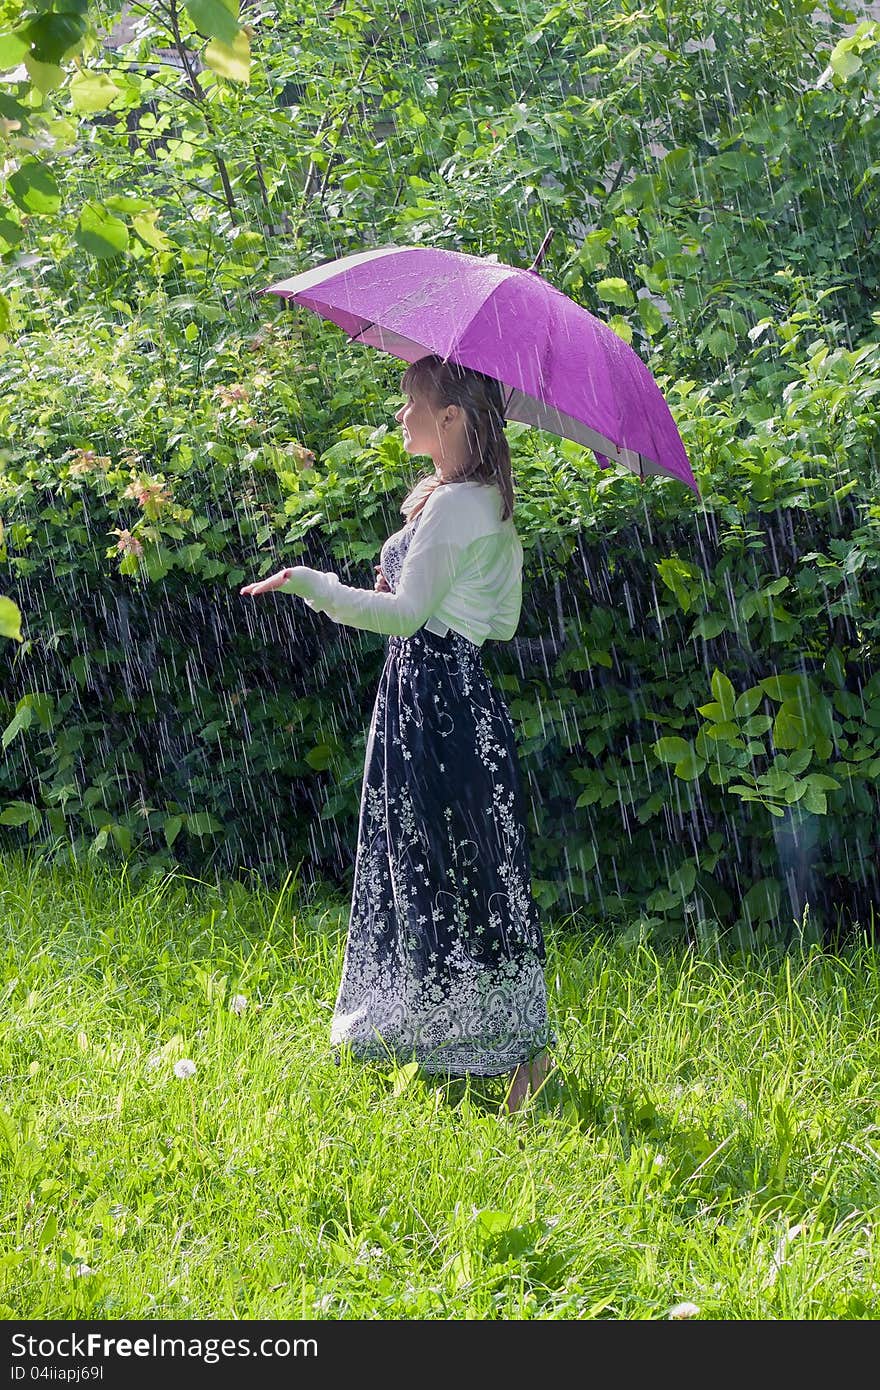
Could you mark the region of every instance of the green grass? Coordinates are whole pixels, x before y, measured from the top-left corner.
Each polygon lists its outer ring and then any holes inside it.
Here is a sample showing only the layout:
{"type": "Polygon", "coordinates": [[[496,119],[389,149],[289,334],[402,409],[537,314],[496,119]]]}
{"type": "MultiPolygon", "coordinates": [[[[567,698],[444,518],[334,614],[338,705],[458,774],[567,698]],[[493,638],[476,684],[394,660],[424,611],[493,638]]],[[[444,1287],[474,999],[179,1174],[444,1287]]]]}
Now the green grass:
{"type": "Polygon", "coordinates": [[[548,987],[559,1039],[558,1066],[542,1094],[514,1118],[499,1114],[501,1082],[443,1082],[330,1057],[328,1033],[347,920],[348,902],[306,894],[285,874],[277,892],[161,875],[134,886],[124,870],[89,865],[48,867],[35,856],[7,855],[0,863],[0,1076],[0,1313],[4,1318],[665,1319],[683,1301],[711,1319],[872,1318],[880,1316],[880,1088],[877,954],[865,943],[833,958],[813,948],[796,956],[738,959],[586,941],[563,922],[548,930],[548,987]],[[197,1066],[191,1079],[177,1078],[173,1064],[186,1057],[197,1066]]]}

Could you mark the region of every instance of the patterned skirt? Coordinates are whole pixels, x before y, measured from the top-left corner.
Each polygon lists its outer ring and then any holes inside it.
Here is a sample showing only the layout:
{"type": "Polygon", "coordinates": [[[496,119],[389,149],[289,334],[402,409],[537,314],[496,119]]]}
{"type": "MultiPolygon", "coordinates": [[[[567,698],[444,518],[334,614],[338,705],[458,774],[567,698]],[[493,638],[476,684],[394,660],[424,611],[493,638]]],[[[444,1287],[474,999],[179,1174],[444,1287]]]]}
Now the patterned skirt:
{"type": "Polygon", "coordinates": [[[511,718],[504,701],[485,673],[480,648],[451,629],[443,638],[423,628],[409,638],[390,637],[367,740],[351,908],[343,971],[332,1023],[331,1044],[366,1060],[418,1061],[423,1071],[448,1075],[500,1075],[534,1056],[554,1039],[548,1030],[544,972],[545,948],[537,906],[532,896],[524,801],[511,718]]]}

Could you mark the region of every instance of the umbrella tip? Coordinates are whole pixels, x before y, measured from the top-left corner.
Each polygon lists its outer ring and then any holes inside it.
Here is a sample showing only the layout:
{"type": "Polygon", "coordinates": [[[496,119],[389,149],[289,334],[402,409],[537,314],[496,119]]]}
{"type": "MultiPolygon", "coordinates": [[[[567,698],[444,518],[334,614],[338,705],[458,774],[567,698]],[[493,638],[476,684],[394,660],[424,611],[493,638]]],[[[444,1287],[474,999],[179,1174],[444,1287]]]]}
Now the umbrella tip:
{"type": "Polygon", "coordinates": [[[535,257],[531,266],[527,268],[533,271],[537,269],[544,257],[547,248],[554,234],[554,228],[550,227],[547,232],[535,257]]]}

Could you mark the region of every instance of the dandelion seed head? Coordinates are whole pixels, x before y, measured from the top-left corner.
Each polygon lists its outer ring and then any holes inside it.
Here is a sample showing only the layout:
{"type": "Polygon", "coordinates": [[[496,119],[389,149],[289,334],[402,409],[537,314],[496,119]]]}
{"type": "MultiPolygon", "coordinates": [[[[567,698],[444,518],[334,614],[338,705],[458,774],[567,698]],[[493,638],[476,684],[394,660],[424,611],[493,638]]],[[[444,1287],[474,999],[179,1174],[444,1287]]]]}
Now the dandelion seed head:
{"type": "Polygon", "coordinates": [[[175,1076],[181,1079],[188,1079],[195,1075],[197,1069],[195,1063],[189,1059],[180,1059],[175,1063],[173,1068],[175,1076]]]}
{"type": "Polygon", "coordinates": [[[698,1316],[700,1312],[699,1306],[690,1301],[685,1301],[676,1305],[669,1310],[668,1318],[675,1320],[683,1320],[693,1318],[698,1316]]]}

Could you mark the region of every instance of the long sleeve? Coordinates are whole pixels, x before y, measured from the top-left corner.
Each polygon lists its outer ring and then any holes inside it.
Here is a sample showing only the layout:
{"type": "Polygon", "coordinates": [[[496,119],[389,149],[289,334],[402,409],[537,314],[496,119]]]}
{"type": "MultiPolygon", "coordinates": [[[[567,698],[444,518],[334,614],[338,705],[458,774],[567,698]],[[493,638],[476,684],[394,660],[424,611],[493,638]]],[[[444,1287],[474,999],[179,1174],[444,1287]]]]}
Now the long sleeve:
{"type": "Polygon", "coordinates": [[[397,591],[392,594],[351,587],[341,583],[336,573],[320,571],[297,565],[280,591],[299,595],[316,611],[326,613],[333,621],[380,634],[410,637],[432,616],[453,585],[465,548],[461,525],[456,529],[457,506],[455,494],[442,489],[433,493],[426,504],[404,562],[397,591]]]}

